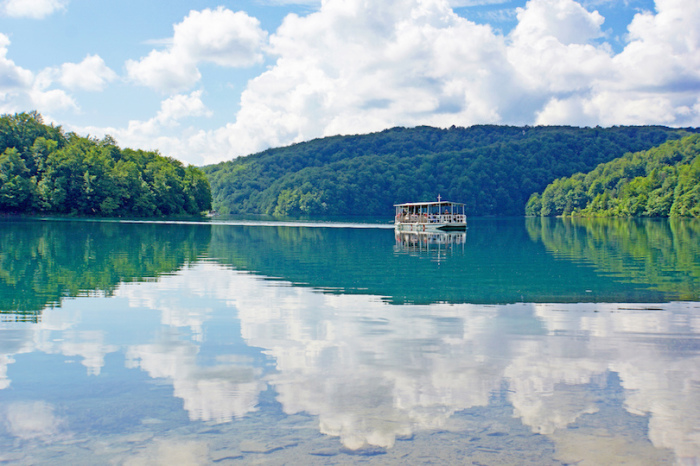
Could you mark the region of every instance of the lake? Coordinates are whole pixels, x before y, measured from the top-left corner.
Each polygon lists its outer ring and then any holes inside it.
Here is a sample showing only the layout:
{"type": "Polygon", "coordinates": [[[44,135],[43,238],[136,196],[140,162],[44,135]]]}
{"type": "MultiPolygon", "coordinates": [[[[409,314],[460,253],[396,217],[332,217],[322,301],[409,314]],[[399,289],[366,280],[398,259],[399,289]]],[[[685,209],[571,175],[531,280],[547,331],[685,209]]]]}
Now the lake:
{"type": "Polygon", "coordinates": [[[509,219],[471,219],[467,232],[444,235],[397,235],[389,225],[238,222],[127,222],[12,219],[0,220],[0,462],[11,464],[438,464],[513,465],[696,464],[700,461],[700,220],[578,220],[513,218],[509,219]]]}

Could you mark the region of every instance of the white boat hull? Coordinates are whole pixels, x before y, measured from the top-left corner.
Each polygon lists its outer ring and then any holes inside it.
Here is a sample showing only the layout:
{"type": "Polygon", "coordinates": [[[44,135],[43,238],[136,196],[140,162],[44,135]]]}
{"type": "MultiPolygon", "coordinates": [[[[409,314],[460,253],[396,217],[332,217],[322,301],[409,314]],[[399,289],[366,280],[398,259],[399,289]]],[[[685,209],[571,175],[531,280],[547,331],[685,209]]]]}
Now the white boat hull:
{"type": "Polygon", "coordinates": [[[454,230],[466,230],[466,223],[457,222],[447,223],[402,223],[395,223],[395,229],[399,231],[412,232],[430,232],[454,230]]]}

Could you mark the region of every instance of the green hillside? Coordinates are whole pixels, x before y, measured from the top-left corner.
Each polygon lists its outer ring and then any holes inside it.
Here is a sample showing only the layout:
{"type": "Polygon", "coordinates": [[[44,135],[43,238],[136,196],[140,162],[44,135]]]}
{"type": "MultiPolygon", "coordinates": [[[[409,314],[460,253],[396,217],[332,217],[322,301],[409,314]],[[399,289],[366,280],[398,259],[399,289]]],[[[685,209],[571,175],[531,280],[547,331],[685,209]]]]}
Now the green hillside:
{"type": "Polygon", "coordinates": [[[690,131],[655,126],[599,128],[553,127],[474,126],[469,128],[440,129],[431,127],[397,128],[366,135],[329,137],[266,151],[203,168],[211,183],[214,208],[223,213],[249,213],[296,216],[349,215],[392,216],[394,203],[435,200],[439,193],[442,198],[466,203],[469,215],[521,215],[531,194],[542,190],[555,179],[595,168],[598,164],[612,160],[626,153],[649,149],[671,139],[678,139],[690,131]]]}
{"type": "Polygon", "coordinates": [[[526,209],[528,215],[554,216],[561,215],[631,217],[700,217],[700,135],[692,135],[679,140],[669,141],[659,146],[645,151],[627,154],[620,158],[599,166],[587,174],[579,173],[567,178],[557,179],[545,189],[541,195],[535,193],[529,200],[526,209]]]}
{"type": "Polygon", "coordinates": [[[211,192],[207,179],[200,169],[193,166],[185,166],[177,160],[162,156],[155,152],[119,148],[110,136],[100,140],[82,137],[72,133],[65,134],[61,128],[45,124],[37,112],[0,116],[0,213],[52,213],[91,216],[155,216],[189,214],[193,216],[211,208],[211,192]]]}

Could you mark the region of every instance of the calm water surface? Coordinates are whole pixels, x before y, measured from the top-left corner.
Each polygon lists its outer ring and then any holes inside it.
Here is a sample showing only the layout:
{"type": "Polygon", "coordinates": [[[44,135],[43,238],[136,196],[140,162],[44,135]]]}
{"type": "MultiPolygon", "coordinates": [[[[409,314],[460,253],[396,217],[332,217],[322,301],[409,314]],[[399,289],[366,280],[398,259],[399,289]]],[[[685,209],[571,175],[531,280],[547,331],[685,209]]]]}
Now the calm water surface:
{"type": "Polygon", "coordinates": [[[700,460],[700,221],[575,221],[528,219],[474,220],[466,234],[402,236],[378,225],[206,224],[17,220],[0,221],[0,462],[11,464],[427,464],[698,464],[700,460]]]}

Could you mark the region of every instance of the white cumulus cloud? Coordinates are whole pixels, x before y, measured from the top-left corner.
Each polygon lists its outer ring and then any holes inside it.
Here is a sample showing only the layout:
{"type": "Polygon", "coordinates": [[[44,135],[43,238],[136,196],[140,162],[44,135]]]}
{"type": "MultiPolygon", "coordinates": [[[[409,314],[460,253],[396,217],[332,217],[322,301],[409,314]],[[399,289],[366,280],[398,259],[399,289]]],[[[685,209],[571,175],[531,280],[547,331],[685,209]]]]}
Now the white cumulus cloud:
{"type": "Polygon", "coordinates": [[[41,72],[36,75],[30,71],[19,66],[7,57],[10,40],[6,35],[0,33],[0,113],[12,113],[36,109],[42,112],[50,112],[65,109],[78,109],[77,105],[73,98],[64,91],[59,89],[49,89],[51,82],[51,72],[41,72]]]}
{"type": "Polygon", "coordinates": [[[243,12],[236,12],[220,7],[215,10],[192,11],[186,19],[174,27],[173,48],[185,50],[187,55],[200,61],[206,61],[225,66],[238,67],[249,66],[262,61],[261,49],[267,34],[261,29],[259,21],[243,12]]]}
{"type": "Polygon", "coordinates": [[[132,80],[142,85],[166,92],[173,92],[189,88],[195,84],[201,77],[195,61],[186,56],[180,56],[176,50],[164,51],[153,50],[145,57],[138,61],[129,60],[126,64],[128,75],[132,80]]]}
{"type": "Polygon", "coordinates": [[[10,44],[9,38],[0,32],[0,97],[4,100],[11,94],[21,92],[26,89],[31,87],[33,80],[33,74],[29,71],[18,66],[11,60],[7,58],[8,48],[10,44]]]}
{"type": "Polygon", "coordinates": [[[164,155],[176,158],[194,164],[203,164],[207,160],[200,155],[212,150],[211,142],[205,135],[204,131],[185,125],[183,121],[192,118],[211,117],[213,113],[202,101],[203,90],[198,90],[187,94],[177,94],[169,97],[161,102],[160,108],[154,117],[147,120],[130,120],[126,128],[113,127],[77,126],[67,126],[67,128],[79,134],[90,134],[100,138],[108,134],[115,138],[122,147],[128,147],[146,150],[158,150],[164,155]]]}
{"type": "Polygon", "coordinates": [[[117,74],[107,66],[102,58],[97,55],[87,55],[85,59],[79,63],[66,63],[61,66],[59,80],[62,85],[70,89],[81,89],[91,91],[102,91],[108,83],[117,79],[117,74]]]}
{"type": "Polygon", "coordinates": [[[578,60],[578,69],[589,70],[590,74],[583,79],[580,92],[569,96],[553,96],[546,106],[538,113],[537,124],[598,124],[606,126],[624,124],[659,124],[677,126],[696,126],[700,124],[700,114],[698,110],[700,87],[700,34],[697,27],[700,22],[700,4],[692,0],[656,0],[656,13],[643,12],[636,15],[628,27],[628,41],[623,51],[616,55],[610,54],[608,59],[601,54],[578,60]]]}
{"type": "Polygon", "coordinates": [[[208,110],[201,99],[202,90],[191,92],[189,95],[181,94],[173,96],[163,101],[161,105],[161,109],[156,118],[161,123],[175,122],[184,118],[189,117],[211,116],[212,112],[208,110]]]}
{"type": "Polygon", "coordinates": [[[261,52],[268,34],[261,29],[259,21],[243,12],[236,12],[220,7],[215,10],[192,11],[182,22],[175,25],[171,45],[165,50],[153,50],[145,57],[137,61],[133,60],[127,61],[126,66],[129,77],[135,82],[165,92],[178,92],[192,87],[201,77],[198,65],[204,61],[227,67],[245,67],[261,62],[263,57],[261,52]]]}
{"type": "Polygon", "coordinates": [[[59,89],[45,90],[33,88],[26,93],[29,98],[28,106],[20,107],[13,111],[24,111],[28,108],[35,108],[42,112],[49,113],[60,110],[72,110],[77,111],[79,108],[75,100],[68,94],[64,91],[59,89]]]}
{"type": "Polygon", "coordinates": [[[305,16],[289,15],[270,40],[270,53],[277,57],[275,65],[250,82],[242,95],[241,106],[236,122],[216,132],[217,143],[229,145],[229,155],[251,152],[268,147],[327,135],[373,131],[396,125],[429,124],[443,126],[501,122],[505,112],[519,112],[512,97],[521,87],[507,58],[504,38],[494,33],[489,26],[478,25],[456,15],[445,1],[423,1],[405,0],[390,2],[330,1],[324,2],[319,11],[305,16]]]}
{"type": "Polygon", "coordinates": [[[52,14],[57,11],[66,9],[67,0],[4,0],[0,7],[2,12],[6,15],[12,17],[25,17],[37,19],[41,19],[52,14]]]}
{"type": "Polygon", "coordinates": [[[526,38],[531,41],[550,37],[564,45],[586,43],[592,39],[602,36],[602,32],[600,28],[605,19],[596,11],[590,13],[580,4],[572,0],[530,0],[524,8],[517,8],[518,25],[512,35],[516,38],[526,38]]]}

